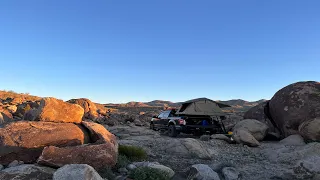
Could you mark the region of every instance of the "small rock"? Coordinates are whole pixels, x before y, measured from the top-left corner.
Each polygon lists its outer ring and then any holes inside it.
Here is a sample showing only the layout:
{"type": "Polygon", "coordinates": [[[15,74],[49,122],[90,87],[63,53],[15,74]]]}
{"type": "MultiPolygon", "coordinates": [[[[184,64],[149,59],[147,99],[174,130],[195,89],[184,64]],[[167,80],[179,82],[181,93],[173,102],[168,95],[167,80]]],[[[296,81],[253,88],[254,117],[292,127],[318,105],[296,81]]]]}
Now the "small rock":
{"type": "Polygon", "coordinates": [[[133,164],[129,164],[127,167],[127,168],[129,171],[133,170],[137,168],[137,166],[133,164]]]}
{"type": "Polygon", "coordinates": [[[201,141],[209,141],[210,140],[210,136],[208,135],[202,135],[200,138],[201,141]]]}
{"type": "Polygon", "coordinates": [[[231,138],[230,138],[223,134],[215,134],[211,136],[211,139],[214,139],[223,140],[229,143],[233,143],[232,142],[231,138]]]}
{"type": "Polygon", "coordinates": [[[226,167],[222,169],[222,173],[225,179],[226,180],[238,180],[240,179],[239,175],[240,177],[240,174],[235,168],[231,167],[226,167]]]}
{"type": "Polygon", "coordinates": [[[143,126],[143,123],[139,120],[135,119],[137,120],[133,120],[135,121],[133,122],[135,125],[136,126],[143,126]]]}
{"type": "Polygon", "coordinates": [[[128,171],[126,168],[119,168],[118,171],[120,174],[125,175],[129,172],[128,171]]]}
{"type": "Polygon", "coordinates": [[[284,139],[279,142],[280,143],[284,145],[295,146],[302,146],[307,144],[304,141],[303,137],[297,134],[295,135],[291,135],[284,139]]]}
{"type": "Polygon", "coordinates": [[[19,161],[19,165],[23,165],[25,163],[23,161],[19,161]]]}
{"type": "Polygon", "coordinates": [[[53,175],[53,180],[103,180],[103,179],[95,170],[95,169],[88,165],[84,164],[69,164],[71,165],[66,165],[58,169],[53,175]]]}
{"type": "Polygon", "coordinates": [[[4,169],[4,166],[0,164],[0,171],[4,169]]]}
{"type": "Polygon", "coordinates": [[[5,170],[0,171],[0,179],[3,180],[7,180],[11,179],[18,180],[45,180],[52,179],[53,174],[55,171],[55,169],[47,167],[39,166],[31,164],[25,164],[23,165],[17,166],[9,168],[3,169],[5,170]]]}
{"type": "Polygon", "coordinates": [[[192,165],[192,166],[189,171],[188,180],[192,180],[196,179],[203,180],[220,180],[220,178],[218,174],[214,171],[207,165],[203,164],[195,164],[197,165],[192,165]]]}
{"type": "Polygon", "coordinates": [[[8,166],[8,168],[15,167],[19,165],[19,161],[15,160],[11,162],[8,166]]]}
{"type": "Polygon", "coordinates": [[[160,164],[157,162],[135,162],[131,164],[135,165],[137,167],[147,167],[159,170],[167,173],[169,177],[170,178],[174,176],[175,172],[170,168],[160,164]]]}

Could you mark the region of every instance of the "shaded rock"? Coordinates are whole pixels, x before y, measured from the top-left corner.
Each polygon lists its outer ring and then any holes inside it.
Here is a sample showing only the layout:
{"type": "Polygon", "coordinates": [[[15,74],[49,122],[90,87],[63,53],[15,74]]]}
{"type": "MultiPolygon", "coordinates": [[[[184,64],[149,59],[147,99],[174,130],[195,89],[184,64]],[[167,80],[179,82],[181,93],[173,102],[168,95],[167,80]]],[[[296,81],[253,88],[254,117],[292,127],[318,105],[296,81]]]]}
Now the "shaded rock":
{"type": "Polygon", "coordinates": [[[29,180],[33,179],[40,180],[45,180],[52,179],[53,174],[55,171],[56,170],[48,167],[36,166],[38,165],[24,164],[26,165],[22,165],[4,169],[5,170],[0,171],[0,179],[3,180],[13,180],[11,179],[18,180],[29,180]]]}
{"type": "Polygon", "coordinates": [[[189,171],[188,180],[220,180],[220,178],[218,174],[214,171],[207,165],[203,164],[195,164],[197,165],[192,165],[189,171]]]}
{"type": "Polygon", "coordinates": [[[300,125],[304,122],[315,118],[320,117],[320,83],[313,81],[308,81],[306,82],[300,82],[289,85],[278,91],[273,97],[270,101],[270,113],[272,118],[275,122],[281,131],[283,138],[294,134],[299,134],[298,130],[300,125]]]}
{"type": "Polygon", "coordinates": [[[259,122],[264,122],[266,125],[266,121],[265,121],[267,118],[264,112],[264,109],[266,105],[269,101],[264,101],[266,102],[263,102],[259,104],[258,105],[251,108],[244,114],[244,119],[255,119],[261,121],[259,122]]]}
{"type": "Polygon", "coordinates": [[[16,116],[22,118],[26,112],[27,112],[32,109],[30,105],[31,104],[25,103],[21,103],[23,104],[20,104],[17,106],[17,110],[15,111],[14,116],[16,116]]]}
{"type": "Polygon", "coordinates": [[[0,164],[0,171],[4,169],[4,166],[0,164]]]}
{"type": "Polygon", "coordinates": [[[67,146],[71,146],[80,145],[88,142],[88,135],[86,135],[84,130],[82,130],[80,126],[74,124],[68,123],[35,122],[25,121],[21,121],[6,125],[4,128],[0,128],[0,163],[6,165],[15,160],[20,160],[29,163],[35,162],[40,155],[42,150],[45,146],[52,145],[62,147],[67,146]]]}
{"type": "Polygon", "coordinates": [[[85,119],[89,119],[94,120],[97,118],[98,118],[98,114],[96,105],[88,99],[84,98],[79,98],[81,99],[72,99],[66,102],[68,102],[73,104],[77,104],[81,106],[84,110],[84,114],[83,118],[85,119]]]}
{"type": "Polygon", "coordinates": [[[69,123],[67,122],[74,123],[81,123],[83,115],[84,115],[84,111],[82,107],[76,104],[72,104],[64,101],[53,98],[45,98],[40,101],[40,106],[38,109],[37,116],[36,120],[50,122],[60,122],[69,123]]]}
{"type": "Polygon", "coordinates": [[[103,178],[96,172],[94,168],[88,165],[84,164],[69,164],[71,165],[66,165],[58,169],[53,175],[53,180],[103,180],[103,178]]]}
{"type": "Polygon", "coordinates": [[[30,110],[24,114],[23,119],[26,120],[31,121],[35,121],[37,117],[38,113],[38,110],[36,109],[32,109],[30,110]]]}
{"type": "Polygon", "coordinates": [[[210,139],[210,135],[202,135],[200,138],[201,141],[209,141],[210,139]]]}
{"type": "Polygon", "coordinates": [[[280,143],[284,145],[297,146],[302,146],[307,144],[304,141],[303,137],[302,137],[299,135],[291,135],[286,138],[280,141],[280,143]]]}
{"type": "Polygon", "coordinates": [[[232,137],[237,143],[247,145],[253,147],[259,146],[260,144],[250,133],[244,130],[240,129],[241,130],[235,130],[233,133],[232,137]]]}
{"type": "Polygon", "coordinates": [[[125,168],[119,168],[118,171],[120,174],[124,175],[128,174],[128,170],[125,168]]]}
{"type": "Polygon", "coordinates": [[[235,168],[231,167],[226,167],[222,169],[222,173],[225,179],[226,180],[240,180],[240,174],[235,168]]]}
{"type": "Polygon", "coordinates": [[[135,126],[143,126],[143,124],[140,120],[136,119],[135,119],[133,123],[134,123],[135,126]]]}
{"type": "Polygon", "coordinates": [[[211,139],[214,139],[223,140],[229,143],[233,142],[232,141],[230,138],[223,134],[213,134],[212,136],[211,134],[211,139]]]}
{"type": "Polygon", "coordinates": [[[268,128],[269,127],[265,124],[256,120],[252,119],[246,119],[237,123],[234,128],[234,131],[240,130],[244,130],[250,133],[256,140],[260,141],[264,139],[267,134],[268,128]]]}
{"type": "Polygon", "coordinates": [[[319,141],[320,139],[320,117],[313,119],[303,122],[299,127],[299,132],[303,137],[305,140],[312,141],[319,141]]]}

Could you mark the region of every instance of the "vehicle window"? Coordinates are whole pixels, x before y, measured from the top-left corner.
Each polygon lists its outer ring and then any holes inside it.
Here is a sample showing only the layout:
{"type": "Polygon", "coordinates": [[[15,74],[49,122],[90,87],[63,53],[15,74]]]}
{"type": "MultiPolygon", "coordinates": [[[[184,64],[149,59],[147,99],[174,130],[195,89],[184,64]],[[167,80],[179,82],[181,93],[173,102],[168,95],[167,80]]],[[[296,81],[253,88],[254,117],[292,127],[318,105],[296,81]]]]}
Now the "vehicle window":
{"type": "Polygon", "coordinates": [[[159,118],[163,118],[164,112],[160,113],[161,114],[157,117],[159,118]]]}
{"type": "Polygon", "coordinates": [[[163,118],[168,118],[170,113],[171,112],[165,112],[163,116],[163,118]]]}

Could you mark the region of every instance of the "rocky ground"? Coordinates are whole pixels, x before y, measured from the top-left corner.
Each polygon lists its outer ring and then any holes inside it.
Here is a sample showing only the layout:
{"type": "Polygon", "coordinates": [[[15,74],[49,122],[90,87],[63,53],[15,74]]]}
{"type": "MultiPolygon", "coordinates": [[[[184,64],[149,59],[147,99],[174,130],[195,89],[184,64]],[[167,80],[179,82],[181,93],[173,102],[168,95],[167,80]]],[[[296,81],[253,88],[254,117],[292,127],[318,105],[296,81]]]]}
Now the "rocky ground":
{"type": "Polygon", "coordinates": [[[128,145],[134,145],[144,148],[148,153],[149,157],[149,161],[154,161],[169,167],[173,169],[178,174],[172,179],[186,179],[187,173],[191,166],[197,164],[206,164],[220,175],[220,179],[225,179],[221,169],[228,167],[234,167],[239,174],[238,178],[247,180],[266,179],[317,179],[312,173],[320,164],[319,158],[320,152],[320,143],[305,144],[303,141],[295,145],[289,145],[285,142],[262,142],[259,147],[250,147],[239,144],[230,144],[224,140],[210,139],[207,141],[202,141],[200,138],[182,134],[177,138],[173,138],[169,137],[164,133],[147,129],[143,127],[129,126],[118,126],[114,127],[105,127],[117,136],[119,144],[128,145]],[[307,168],[300,164],[303,160],[308,164],[307,168]]]}

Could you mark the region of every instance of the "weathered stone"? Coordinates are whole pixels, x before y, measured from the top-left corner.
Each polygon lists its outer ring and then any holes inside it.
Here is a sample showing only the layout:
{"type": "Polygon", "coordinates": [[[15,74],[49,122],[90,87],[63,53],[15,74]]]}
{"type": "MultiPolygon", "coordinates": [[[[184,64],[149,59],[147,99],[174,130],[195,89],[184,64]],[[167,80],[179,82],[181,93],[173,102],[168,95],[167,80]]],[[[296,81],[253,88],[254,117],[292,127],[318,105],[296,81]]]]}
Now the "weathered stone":
{"type": "Polygon", "coordinates": [[[272,118],[282,132],[283,138],[293,134],[299,134],[298,130],[300,125],[304,122],[315,118],[320,117],[320,82],[309,81],[307,82],[300,82],[289,85],[278,91],[273,97],[270,101],[270,113],[272,118]]]}
{"type": "Polygon", "coordinates": [[[17,110],[17,106],[13,105],[9,105],[11,106],[7,106],[6,109],[12,114],[14,114],[17,110]]]}
{"type": "Polygon", "coordinates": [[[86,135],[84,130],[80,126],[70,123],[62,123],[40,122],[21,121],[6,125],[4,128],[0,128],[0,163],[7,165],[14,160],[21,160],[27,163],[35,162],[40,155],[42,150],[45,146],[52,145],[60,147],[80,145],[88,142],[88,135],[86,135]]]}
{"type": "Polygon", "coordinates": [[[66,165],[58,169],[53,175],[53,180],[103,180],[103,178],[96,172],[94,168],[86,164],[69,164],[71,165],[66,165]]]}
{"type": "Polygon", "coordinates": [[[28,164],[24,164],[26,165],[22,165],[4,169],[5,170],[0,171],[0,179],[3,180],[45,180],[52,179],[53,174],[55,171],[56,170],[48,167],[45,167],[28,164]]]}
{"type": "Polygon", "coordinates": [[[53,98],[43,98],[40,103],[40,108],[39,106],[36,120],[50,122],[58,122],[69,123],[67,122],[74,123],[81,123],[83,115],[84,115],[84,111],[82,107],[76,104],[72,104],[64,101],[53,98]]]}
{"type": "Polygon", "coordinates": [[[183,139],[170,139],[166,145],[167,146],[163,146],[162,149],[164,152],[169,153],[173,155],[177,155],[182,156],[195,158],[206,159],[210,159],[212,158],[212,154],[204,147],[203,142],[197,140],[192,138],[187,138],[183,139]]]}
{"type": "Polygon", "coordinates": [[[118,171],[120,174],[124,175],[128,174],[128,170],[125,168],[119,168],[118,171]]]}
{"type": "Polygon", "coordinates": [[[1,106],[0,109],[0,125],[8,123],[13,121],[13,117],[11,113],[6,109],[3,109],[1,106]]]}
{"type": "Polygon", "coordinates": [[[256,120],[252,119],[246,119],[237,123],[234,128],[234,131],[240,130],[244,130],[250,133],[256,140],[260,141],[264,139],[267,134],[268,128],[269,127],[265,124],[256,120]]]}
{"type": "Polygon", "coordinates": [[[135,126],[143,126],[143,124],[140,120],[136,119],[135,119],[133,123],[134,123],[135,126]]]}
{"type": "Polygon", "coordinates": [[[249,145],[247,146],[255,147],[260,145],[258,141],[248,132],[242,129],[238,130],[236,130],[233,132],[233,136],[232,136],[235,141],[240,144],[249,145]]]}
{"type": "Polygon", "coordinates": [[[226,167],[222,169],[222,173],[225,179],[226,180],[240,180],[240,174],[235,168],[231,167],[226,167]]]}
{"type": "Polygon", "coordinates": [[[129,164],[127,167],[128,170],[133,170],[137,168],[137,166],[133,164],[129,164]]]}
{"type": "Polygon", "coordinates": [[[118,151],[118,142],[116,141],[116,137],[103,127],[103,126],[96,123],[83,121],[82,124],[89,130],[91,139],[95,144],[91,144],[80,146],[61,148],[51,146],[44,149],[41,156],[38,160],[38,163],[55,167],[61,167],[67,164],[86,164],[90,165],[96,169],[99,169],[107,166],[111,167],[115,165],[117,161],[118,151]]]}
{"type": "Polygon", "coordinates": [[[295,146],[302,146],[307,144],[304,141],[303,137],[302,137],[299,135],[291,135],[286,138],[280,141],[280,143],[284,145],[295,146]]]}
{"type": "Polygon", "coordinates": [[[89,119],[94,120],[97,118],[98,118],[98,114],[96,105],[88,99],[84,98],[79,98],[81,99],[72,99],[68,101],[69,103],[76,104],[80,105],[84,110],[84,114],[83,118],[85,119],[89,119]]]}
{"type": "Polygon", "coordinates": [[[4,169],[4,166],[0,164],[0,171],[4,169]]]}
{"type": "Polygon", "coordinates": [[[217,173],[211,169],[208,165],[202,164],[195,164],[197,165],[192,165],[192,166],[189,171],[188,180],[195,180],[193,179],[202,180],[220,180],[218,173],[217,173]]]}
{"type": "Polygon", "coordinates": [[[201,141],[209,141],[210,139],[210,135],[202,135],[200,138],[201,141]]]}
{"type": "Polygon", "coordinates": [[[305,140],[312,141],[319,141],[320,139],[320,117],[313,119],[303,122],[299,127],[299,133],[303,136],[305,140]]]}
{"type": "Polygon", "coordinates": [[[42,165],[53,167],[61,167],[67,164],[87,164],[93,167],[97,170],[106,167],[112,167],[116,164],[117,160],[117,152],[114,151],[113,145],[110,143],[103,144],[95,144],[86,145],[71,147],[60,148],[52,146],[45,147],[42,153],[37,162],[42,165]]]}

